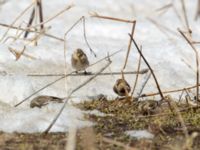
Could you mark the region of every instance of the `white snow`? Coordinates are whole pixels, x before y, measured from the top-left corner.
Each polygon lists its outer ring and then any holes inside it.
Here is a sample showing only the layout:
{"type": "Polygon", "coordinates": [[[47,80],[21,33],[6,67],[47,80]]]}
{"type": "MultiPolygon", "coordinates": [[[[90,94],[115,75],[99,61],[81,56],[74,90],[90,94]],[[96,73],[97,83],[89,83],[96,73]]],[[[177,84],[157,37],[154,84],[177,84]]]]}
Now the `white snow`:
{"type": "Polygon", "coordinates": [[[126,134],[130,136],[135,138],[140,139],[144,138],[151,139],[155,136],[149,132],[145,130],[132,130],[130,131],[126,131],[126,134]]]}
{"type": "MultiPolygon", "coordinates": [[[[103,0],[99,1],[87,0],[79,0],[71,1],[59,0],[53,1],[43,0],[44,12],[44,19],[48,18],[54,15],[68,5],[75,4],[73,8],[46,24],[52,28],[47,33],[63,38],[66,31],[82,16],[86,16],[86,30],[89,43],[97,54],[97,59],[91,54],[84,40],[82,22],[72,30],[67,38],[67,54],[66,58],[67,68],[67,74],[73,70],[70,64],[70,58],[72,53],[76,48],[80,48],[84,49],[89,58],[91,64],[106,56],[118,50],[124,50],[111,58],[113,62],[106,72],[121,71],[123,66],[129,39],[128,35],[131,31],[131,24],[122,23],[114,21],[98,19],[89,17],[89,13],[96,12],[102,15],[132,20],[136,18],[137,22],[135,33],[135,38],[139,45],[143,45],[143,52],[153,69],[163,90],[179,88],[195,84],[195,71],[191,70],[181,59],[187,61],[191,66],[195,68],[195,56],[193,51],[184,40],[177,31],[177,28],[185,29],[180,21],[171,9],[166,13],[160,16],[155,10],[172,1],[164,0],[157,0],[153,1],[145,0],[142,1],[138,0],[133,1],[131,0],[103,0]],[[159,23],[168,27],[176,33],[176,37],[168,32],[169,38],[164,34],[146,18],[151,18],[155,20],[159,23]]],[[[9,52],[8,47],[16,48],[19,52],[23,48],[24,42],[20,41],[11,44],[11,38],[5,43],[0,44],[0,116],[0,130],[8,132],[40,132],[45,130],[45,129],[57,113],[62,104],[52,104],[40,109],[36,108],[32,109],[29,107],[30,101],[33,97],[40,95],[49,95],[61,97],[66,97],[70,91],[90,77],[77,77],[71,76],[54,84],[38,93],[15,109],[14,105],[38,90],[47,84],[59,78],[50,76],[41,77],[27,76],[31,74],[65,74],[63,42],[52,39],[48,37],[42,37],[39,41],[37,47],[30,43],[27,47],[25,53],[33,57],[33,59],[22,56],[17,62],[14,55],[9,52]]],[[[74,93],[72,102],[79,102],[84,97],[97,95],[102,93],[111,97],[117,96],[112,92],[112,87],[115,81],[119,76],[110,75],[98,77],[75,93],[74,93]]],[[[67,131],[68,127],[73,126],[81,127],[85,125],[91,125],[91,123],[84,121],[83,114],[79,109],[75,108],[69,103],[51,131],[67,131]]],[[[10,24],[32,1],[30,0],[9,0],[0,6],[0,23],[10,24]]],[[[200,37],[199,21],[195,22],[193,19],[196,7],[196,0],[192,1],[187,0],[186,4],[190,26],[193,31],[195,31],[193,35],[194,39],[198,41],[200,37]]],[[[129,58],[126,71],[135,71],[137,67],[138,53],[133,45],[129,58]]],[[[145,88],[145,92],[158,92],[152,77],[145,88]]],[[[96,72],[107,63],[104,61],[88,69],[87,71],[96,72]]],[[[27,24],[31,10],[30,10],[17,22],[17,26],[24,22],[27,24]]],[[[136,75],[127,75],[126,78],[132,85],[136,75]]],[[[175,1],[178,12],[182,15],[179,1],[175,1]]],[[[0,38],[5,33],[6,28],[0,27],[0,38]]],[[[10,30],[9,36],[16,34],[16,30],[10,30]]],[[[141,68],[146,68],[144,62],[141,68]]],[[[140,80],[143,80],[141,75],[140,80]]]]}

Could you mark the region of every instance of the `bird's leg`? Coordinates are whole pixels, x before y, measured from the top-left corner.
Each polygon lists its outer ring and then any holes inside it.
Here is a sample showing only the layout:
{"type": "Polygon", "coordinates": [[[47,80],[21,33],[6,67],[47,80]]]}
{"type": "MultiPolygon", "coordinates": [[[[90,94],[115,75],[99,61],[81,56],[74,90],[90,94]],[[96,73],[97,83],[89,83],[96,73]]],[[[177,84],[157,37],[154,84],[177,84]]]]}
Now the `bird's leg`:
{"type": "Polygon", "coordinates": [[[91,74],[91,72],[87,72],[85,69],[84,74],[87,75],[91,74]]]}
{"type": "Polygon", "coordinates": [[[85,69],[84,73],[86,76],[88,74],[86,70],[85,69]]]}

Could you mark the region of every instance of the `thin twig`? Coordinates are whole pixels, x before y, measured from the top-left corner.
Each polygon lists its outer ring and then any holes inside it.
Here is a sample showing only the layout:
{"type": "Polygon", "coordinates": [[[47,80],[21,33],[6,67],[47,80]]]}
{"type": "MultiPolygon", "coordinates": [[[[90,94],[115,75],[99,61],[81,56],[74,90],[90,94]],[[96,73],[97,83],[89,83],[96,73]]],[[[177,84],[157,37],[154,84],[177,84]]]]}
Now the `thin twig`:
{"type": "Polygon", "coordinates": [[[172,35],[174,35],[174,36],[178,36],[177,33],[169,28],[169,27],[167,27],[165,25],[163,25],[154,20],[154,19],[148,17],[147,19],[159,29],[162,32],[165,34],[167,33],[165,31],[166,31],[172,34],[172,35]],[[165,31],[164,30],[165,30],[165,31]]]}
{"type": "MultiPolygon", "coordinates": [[[[135,79],[134,82],[133,89],[132,87],[131,98],[134,94],[137,83],[139,75],[137,72],[135,79]]],[[[141,55],[139,55],[138,65],[137,70],[137,71],[138,73],[139,72],[141,64],[141,55]]],[[[140,48],[142,52],[142,45],[140,48]]]]}
{"type": "Polygon", "coordinates": [[[96,73],[98,74],[96,74],[90,78],[88,79],[73,90],[71,91],[69,95],[65,98],[65,101],[62,107],[51,123],[48,127],[44,132],[44,134],[47,134],[52,127],[55,123],[61,114],[65,107],[68,101],[72,94],[83,87],[90,82],[95,78],[97,77],[99,73],[103,72],[111,63],[110,59],[107,64],[96,73]]]}
{"type": "MultiPolygon", "coordinates": [[[[21,28],[22,27],[11,26],[6,24],[0,23],[0,26],[8,28],[10,28],[18,30],[27,31],[35,33],[42,33],[40,31],[36,31],[31,29],[21,28]]],[[[57,37],[55,36],[50,34],[44,33],[45,36],[55,39],[59,41],[64,42],[64,39],[60,38],[61,37],[57,37]]]]}
{"type": "MultiPolygon", "coordinates": [[[[42,0],[37,0],[37,4],[39,9],[39,15],[40,23],[43,22],[43,13],[42,0]]],[[[44,27],[44,25],[42,23],[40,27],[42,30],[44,27]]]]}
{"type": "Polygon", "coordinates": [[[91,47],[87,39],[86,32],[86,28],[85,17],[82,17],[83,23],[83,28],[84,38],[86,43],[89,48],[91,53],[96,57],[97,57],[96,53],[94,51],[91,47]]]}
{"type": "MultiPolygon", "coordinates": [[[[198,86],[196,85],[192,86],[191,86],[178,89],[170,90],[161,92],[164,94],[174,93],[183,91],[185,89],[189,90],[190,89],[196,88],[198,86]]],[[[155,92],[157,93],[151,93],[143,94],[139,97],[146,97],[159,95],[159,92],[155,92]]],[[[200,84],[198,85],[199,87],[200,85],[200,84]]]]}
{"type": "Polygon", "coordinates": [[[179,28],[178,30],[180,33],[191,47],[194,51],[195,52],[196,62],[196,91],[197,101],[200,102],[199,97],[198,99],[199,91],[199,85],[198,87],[199,83],[199,56],[198,51],[194,46],[192,43],[192,42],[179,28]]]}
{"type": "Polygon", "coordinates": [[[172,3],[168,3],[170,4],[167,4],[155,10],[158,11],[162,11],[167,9],[167,10],[173,6],[172,3]]]}
{"type": "Polygon", "coordinates": [[[186,11],[185,2],[184,0],[181,0],[181,2],[183,13],[184,18],[186,26],[187,29],[189,34],[191,34],[191,32],[188,19],[186,11]]]}
{"type": "MultiPolygon", "coordinates": [[[[77,20],[65,33],[65,38],[69,32],[82,20],[84,16],[83,16],[77,20]]],[[[65,41],[66,41],[66,40],[65,39],[65,41]]]]}
{"type": "Polygon", "coordinates": [[[24,52],[26,48],[26,46],[23,46],[23,50],[22,48],[21,52],[19,52],[13,48],[12,47],[8,47],[9,51],[16,57],[16,61],[19,60],[22,55],[29,58],[33,59],[37,59],[36,58],[28,54],[24,53],[24,52]]]}
{"type": "Polygon", "coordinates": [[[7,34],[12,26],[16,23],[18,19],[22,17],[33,5],[34,3],[33,1],[29,6],[20,13],[19,16],[16,17],[16,18],[11,24],[7,26],[8,28],[4,34],[3,35],[1,39],[0,38],[0,42],[4,39],[7,34]]]}
{"type": "Polygon", "coordinates": [[[37,26],[41,26],[43,23],[43,25],[49,22],[60,15],[72,8],[74,5],[70,5],[66,7],[51,17],[44,21],[39,23],[40,24],[37,24],[33,26],[32,27],[32,28],[36,28],[37,26]]]}
{"type": "Polygon", "coordinates": [[[86,32],[85,21],[85,17],[83,16],[77,20],[65,33],[64,38],[65,43],[64,46],[65,52],[66,50],[66,43],[67,39],[66,39],[69,32],[81,21],[83,22],[83,31],[84,39],[86,43],[86,44],[90,50],[90,51],[96,58],[96,53],[94,51],[91,47],[87,39],[86,32]]]}
{"type": "Polygon", "coordinates": [[[183,95],[185,91],[185,89],[184,89],[179,96],[178,104],[179,103],[180,103],[182,99],[183,95]]]}
{"type": "Polygon", "coordinates": [[[100,18],[104,19],[117,21],[121,22],[130,23],[134,23],[137,21],[133,20],[129,20],[118,18],[111,17],[107,16],[103,16],[96,13],[94,14],[92,14],[91,17],[100,18]]]}
{"type": "Polygon", "coordinates": [[[198,41],[194,41],[191,43],[196,44],[200,44],[200,42],[198,41]]]}
{"type": "Polygon", "coordinates": [[[183,22],[181,15],[179,14],[177,9],[174,3],[173,2],[173,7],[172,7],[175,14],[180,22],[180,23],[184,24],[184,20],[183,22]]]}
{"type": "MultiPolygon", "coordinates": [[[[129,42],[126,56],[124,65],[122,70],[124,70],[126,67],[128,60],[129,55],[131,48],[132,42],[131,41],[131,37],[129,41],[129,42]]],[[[131,35],[133,38],[134,34],[136,22],[135,19],[132,24],[131,35]]]]}
{"type": "MultiPolygon", "coordinates": [[[[52,77],[59,76],[63,76],[66,74],[27,74],[27,76],[36,77],[52,77]]],[[[123,72],[123,73],[128,75],[137,74],[143,74],[147,73],[149,69],[141,69],[143,70],[135,71],[129,71],[123,72]]],[[[83,73],[72,74],[68,76],[91,76],[95,74],[97,74],[92,72],[87,72],[87,74],[83,73]]],[[[115,75],[120,75],[121,73],[122,72],[106,72],[104,73],[100,73],[99,76],[115,75]]],[[[10,75],[14,75],[12,74],[7,74],[10,75]]]]}
{"type": "Polygon", "coordinates": [[[142,93],[144,89],[144,88],[149,80],[151,76],[151,72],[149,72],[144,78],[143,83],[142,81],[141,87],[137,95],[137,99],[141,97],[140,96],[142,93]]]}
{"type": "Polygon", "coordinates": [[[197,8],[195,16],[195,20],[199,20],[198,19],[200,16],[200,0],[198,0],[197,4],[197,8]]]}
{"type": "MultiPolygon", "coordinates": [[[[27,25],[27,29],[28,28],[31,26],[35,16],[35,12],[36,12],[35,8],[33,8],[29,21],[27,25]]],[[[24,35],[24,38],[27,38],[29,31],[26,31],[24,35]]]]}
{"type": "Polygon", "coordinates": [[[186,66],[192,70],[194,72],[196,72],[194,68],[183,58],[181,58],[181,61],[186,64],[186,66]]]}
{"type": "Polygon", "coordinates": [[[162,100],[164,100],[164,97],[158,82],[156,77],[151,67],[146,59],[139,48],[137,44],[131,35],[130,33],[129,35],[131,38],[135,46],[138,51],[138,52],[141,56],[144,61],[148,67],[150,69],[151,73],[152,74],[156,84],[158,90],[162,100]]]}

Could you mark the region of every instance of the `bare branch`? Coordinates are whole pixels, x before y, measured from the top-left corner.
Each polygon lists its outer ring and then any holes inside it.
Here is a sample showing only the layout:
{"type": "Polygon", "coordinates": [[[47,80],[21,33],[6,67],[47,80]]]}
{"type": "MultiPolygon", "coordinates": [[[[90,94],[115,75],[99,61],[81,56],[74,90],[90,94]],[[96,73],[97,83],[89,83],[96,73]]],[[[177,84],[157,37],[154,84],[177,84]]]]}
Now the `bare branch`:
{"type": "Polygon", "coordinates": [[[127,20],[119,18],[117,18],[106,16],[102,16],[96,13],[94,14],[92,14],[91,17],[100,18],[104,19],[117,21],[121,22],[130,23],[135,23],[136,21],[135,20],[131,21],[133,20],[127,20]]]}
{"type": "Polygon", "coordinates": [[[178,30],[180,33],[191,47],[194,51],[195,52],[196,62],[196,91],[197,101],[200,102],[199,97],[198,99],[199,95],[198,97],[199,93],[199,85],[198,87],[199,83],[199,56],[198,51],[194,46],[192,43],[192,42],[179,28],[178,30]]]}
{"type": "Polygon", "coordinates": [[[131,35],[130,33],[129,35],[131,38],[135,46],[138,51],[138,52],[141,56],[144,61],[150,70],[152,74],[154,79],[157,86],[157,88],[161,97],[162,100],[164,100],[164,97],[159,85],[159,84],[153,71],[151,67],[146,59],[139,48],[137,44],[131,35]]]}
{"type": "Polygon", "coordinates": [[[17,16],[17,18],[10,24],[12,25],[8,25],[8,28],[0,40],[1,42],[3,40],[9,31],[12,26],[16,23],[18,19],[22,17],[33,5],[34,3],[33,1],[28,7],[19,14],[19,16],[17,16]]]}
{"type": "MultiPolygon", "coordinates": [[[[59,76],[63,76],[66,74],[27,74],[27,76],[36,77],[52,77],[59,76]]],[[[137,74],[144,74],[148,72],[150,70],[148,69],[143,69],[141,70],[135,71],[131,71],[123,72],[123,73],[128,75],[137,74]]],[[[68,76],[91,76],[97,73],[87,72],[87,74],[83,73],[72,74],[68,76]]],[[[106,72],[104,73],[100,73],[99,76],[115,75],[119,75],[122,73],[120,72],[106,72]]],[[[13,74],[9,74],[7,75],[11,75],[13,74]]]]}
{"type": "MultiPolygon", "coordinates": [[[[14,26],[9,25],[1,23],[0,22],[0,26],[8,28],[10,28],[18,30],[27,31],[35,33],[42,33],[40,31],[36,31],[28,28],[29,29],[14,26]]],[[[60,38],[50,34],[44,33],[45,36],[55,39],[59,41],[64,42],[64,39],[60,38]]]]}
{"type": "MultiPolygon", "coordinates": [[[[137,83],[139,75],[139,73],[138,75],[140,69],[141,63],[141,55],[139,55],[138,66],[137,71],[138,73],[137,72],[136,76],[132,90],[131,94],[131,98],[134,94],[134,93],[137,83]]],[[[142,45],[140,48],[142,52],[142,45]]]]}
{"type": "MultiPolygon", "coordinates": [[[[126,56],[124,65],[122,70],[124,70],[126,67],[126,63],[127,65],[129,54],[131,49],[132,41],[131,43],[131,38],[130,38],[128,47],[126,56]]],[[[132,26],[131,33],[132,38],[133,37],[135,29],[136,21],[133,21],[132,26]]]]}

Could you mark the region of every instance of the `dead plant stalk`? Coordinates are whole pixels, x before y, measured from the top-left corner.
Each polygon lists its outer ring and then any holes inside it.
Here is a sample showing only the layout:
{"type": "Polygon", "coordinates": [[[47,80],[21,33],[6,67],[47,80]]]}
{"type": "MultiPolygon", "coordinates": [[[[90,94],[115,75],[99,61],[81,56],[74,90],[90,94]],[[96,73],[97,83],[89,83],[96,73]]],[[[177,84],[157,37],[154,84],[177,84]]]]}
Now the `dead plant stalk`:
{"type": "Polygon", "coordinates": [[[17,16],[15,20],[9,25],[8,24],[8,29],[6,31],[3,35],[1,39],[0,40],[1,42],[3,40],[9,31],[10,29],[17,21],[18,20],[34,5],[34,2],[32,2],[29,6],[20,13],[19,16],[17,16]]]}
{"type": "Polygon", "coordinates": [[[137,44],[131,35],[131,34],[128,35],[131,37],[132,41],[133,42],[135,46],[138,51],[138,52],[141,56],[144,61],[150,70],[152,75],[153,75],[153,77],[157,86],[157,88],[161,97],[162,100],[164,100],[164,97],[158,82],[156,77],[151,67],[146,59],[139,48],[137,44]]]}
{"type": "Polygon", "coordinates": [[[196,62],[196,91],[197,101],[200,102],[199,97],[198,99],[199,91],[199,85],[198,87],[199,83],[199,56],[198,51],[195,47],[190,39],[179,29],[178,30],[180,33],[191,47],[194,51],[195,52],[196,62]]]}

